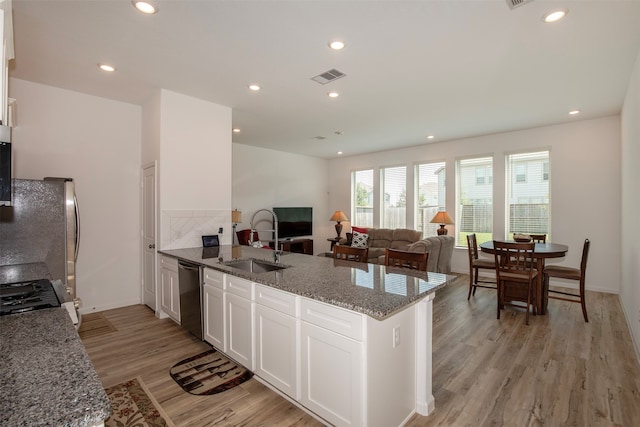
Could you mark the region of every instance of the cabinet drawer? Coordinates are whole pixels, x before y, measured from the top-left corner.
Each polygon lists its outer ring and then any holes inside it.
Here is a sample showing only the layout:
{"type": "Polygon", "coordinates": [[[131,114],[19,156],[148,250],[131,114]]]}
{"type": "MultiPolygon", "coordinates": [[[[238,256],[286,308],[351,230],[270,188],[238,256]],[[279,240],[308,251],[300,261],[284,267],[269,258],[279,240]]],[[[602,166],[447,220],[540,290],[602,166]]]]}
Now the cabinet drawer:
{"type": "Polygon", "coordinates": [[[178,270],[178,260],[175,258],[165,256],[161,256],[160,259],[160,264],[161,268],[163,268],[177,272],[178,270]]]}
{"type": "Polygon", "coordinates": [[[203,268],[203,279],[204,283],[212,286],[219,289],[224,289],[224,273],[208,268],[203,268]]]}
{"type": "Polygon", "coordinates": [[[227,274],[225,274],[225,290],[231,293],[247,299],[249,300],[253,300],[253,284],[251,281],[227,274]]]}
{"type": "Polygon", "coordinates": [[[291,316],[296,317],[296,295],[265,286],[261,285],[255,285],[255,302],[262,305],[277,311],[291,316]]]}
{"type": "Polygon", "coordinates": [[[304,298],[301,301],[301,318],[304,321],[359,341],[363,340],[363,315],[315,301],[304,298]]]}

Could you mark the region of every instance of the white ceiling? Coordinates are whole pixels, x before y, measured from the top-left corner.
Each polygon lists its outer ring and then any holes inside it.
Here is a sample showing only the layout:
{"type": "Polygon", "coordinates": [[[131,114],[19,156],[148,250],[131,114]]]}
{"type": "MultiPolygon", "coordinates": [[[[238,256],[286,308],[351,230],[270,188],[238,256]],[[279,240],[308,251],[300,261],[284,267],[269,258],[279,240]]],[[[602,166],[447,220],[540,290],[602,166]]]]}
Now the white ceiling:
{"type": "Polygon", "coordinates": [[[233,136],[233,142],[326,158],[333,158],[340,149],[345,156],[427,143],[428,134],[435,134],[434,142],[616,114],[620,112],[634,63],[640,50],[640,0],[623,1],[613,0],[535,1],[511,10],[504,0],[340,1],[202,1],[156,1],[160,12],[149,16],[137,12],[128,0],[13,0],[15,55],[9,70],[12,77],[140,105],[161,87],[233,108],[233,126],[242,130],[233,136]],[[568,16],[557,24],[544,24],[540,16],[557,6],[569,8],[568,16]],[[324,86],[309,78],[334,68],[348,75],[324,86]],[[342,38],[348,45],[343,51],[331,51],[326,44],[333,38],[342,38]],[[97,70],[96,63],[110,63],[118,69],[110,75],[97,70]],[[247,89],[249,83],[259,83],[263,89],[255,94],[247,89]],[[569,117],[568,110],[576,108],[583,112],[577,117],[569,117]],[[333,89],[341,94],[334,100],[326,95],[333,89]]]}

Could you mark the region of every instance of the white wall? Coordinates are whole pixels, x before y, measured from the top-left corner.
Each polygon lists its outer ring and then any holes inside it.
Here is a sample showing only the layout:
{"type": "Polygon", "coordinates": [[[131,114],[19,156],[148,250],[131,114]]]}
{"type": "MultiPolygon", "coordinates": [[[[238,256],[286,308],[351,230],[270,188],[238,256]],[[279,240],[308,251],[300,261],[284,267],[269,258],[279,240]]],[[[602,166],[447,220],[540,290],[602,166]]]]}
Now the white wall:
{"type": "Polygon", "coordinates": [[[231,108],[162,89],[160,95],[159,172],[159,199],[161,230],[160,243],[162,249],[202,246],[201,236],[205,234],[218,234],[218,228],[223,227],[223,234],[219,236],[220,244],[231,244],[231,181],[232,177],[231,108]]]}
{"type": "Polygon", "coordinates": [[[620,293],[620,298],[635,345],[637,357],[640,361],[640,230],[638,217],[640,210],[640,191],[638,187],[640,183],[640,112],[640,52],[639,52],[627,92],[622,114],[622,228],[624,232],[622,236],[622,281],[620,293]]]}
{"type": "Polygon", "coordinates": [[[77,267],[77,294],[83,301],[83,311],[100,310],[139,303],[140,299],[140,139],[141,107],[15,79],[10,79],[10,97],[17,99],[16,126],[13,131],[15,169],[13,177],[23,179],[41,179],[46,176],[68,176],[74,178],[81,216],[81,241],[77,267]]]}
{"type": "MultiPolygon", "coordinates": [[[[242,223],[238,224],[237,230],[250,228],[250,219],[254,212],[263,208],[302,206],[313,206],[313,226],[314,254],[329,251],[329,244],[326,239],[335,236],[334,223],[328,221],[335,208],[329,204],[328,165],[327,160],[239,144],[233,144],[233,174],[232,185],[233,197],[232,208],[242,211],[242,223]]],[[[349,183],[339,182],[340,187],[349,183]]],[[[256,219],[269,217],[260,215],[256,219]]],[[[261,230],[268,228],[260,226],[261,230]]]]}
{"type": "MultiPolygon", "coordinates": [[[[455,212],[455,160],[462,157],[481,155],[494,155],[494,206],[504,206],[504,154],[516,151],[550,148],[551,163],[551,240],[569,245],[569,254],[559,263],[571,266],[579,266],[584,238],[588,238],[592,241],[587,274],[588,289],[618,293],[620,286],[620,247],[621,229],[619,221],[621,200],[620,179],[620,116],[613,116],[599,119],[464,139],[331,160],[329,169],[330,187],[336,189],[329,198],[330,206],[350,207],[350,174],[352,170],[402,164],[407,164],[410,182],[414,163],[446,160],[447,210],[450,214],[455,212]]],[[[468,273],[467,248],[454,250],[452,266],[454,272],[468,273]]],[[[504,238],[505,210],[498,208],[494,210],[494,238],[504,238]]]]}

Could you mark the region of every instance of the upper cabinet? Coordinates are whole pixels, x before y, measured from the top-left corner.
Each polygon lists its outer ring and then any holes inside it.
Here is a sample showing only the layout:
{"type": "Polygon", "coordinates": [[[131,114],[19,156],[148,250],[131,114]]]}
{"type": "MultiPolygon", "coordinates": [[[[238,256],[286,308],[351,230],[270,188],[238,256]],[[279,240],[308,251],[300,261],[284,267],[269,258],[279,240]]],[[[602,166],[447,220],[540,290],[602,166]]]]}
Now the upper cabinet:
{"type": "Polygon", "coordinates": [[[0,32],[2,39],[2,49],[0,54],[0,119],[3,125],[8,125],[8,120],[8,65],[9,61],[15,57],[14,52],[13,26],[12,19],[12,5],[11,0],[0,0],[0,22],[1,28],[0,32]]]}

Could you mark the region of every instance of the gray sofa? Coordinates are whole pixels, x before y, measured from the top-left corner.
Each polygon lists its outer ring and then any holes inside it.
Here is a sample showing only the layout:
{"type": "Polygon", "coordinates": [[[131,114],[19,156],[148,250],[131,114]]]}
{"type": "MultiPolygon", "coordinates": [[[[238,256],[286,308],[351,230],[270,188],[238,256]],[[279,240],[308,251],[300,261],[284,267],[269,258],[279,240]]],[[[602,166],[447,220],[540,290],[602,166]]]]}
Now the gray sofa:
{"type": "Polygon", "coordinates": [[[453,251],[455,244],[455,240],[453,236],[441,235],[426,238],[412,244],[411,244],[407,250],[415,252],[428,252],[427,271],[431,271],[441,273],[451,273],[451,262],[453,251]]]}
{"type": "MultiPolygon", "coordinates": [[[[384,264],[385,249],[389,248],[417,252],[429,252],[427,267],[427,271],[443,273],[451,273],[451,262],[454,246],[454,238],[451,236],[435,236],[422,239],[422,232],[409,229],[384,229],[368,228],[368,262],[376,264],[384,264]]],[[[339,244],[350,244],[350,233],[348,233],[348,239],[342,239],[339,244]]]]}

